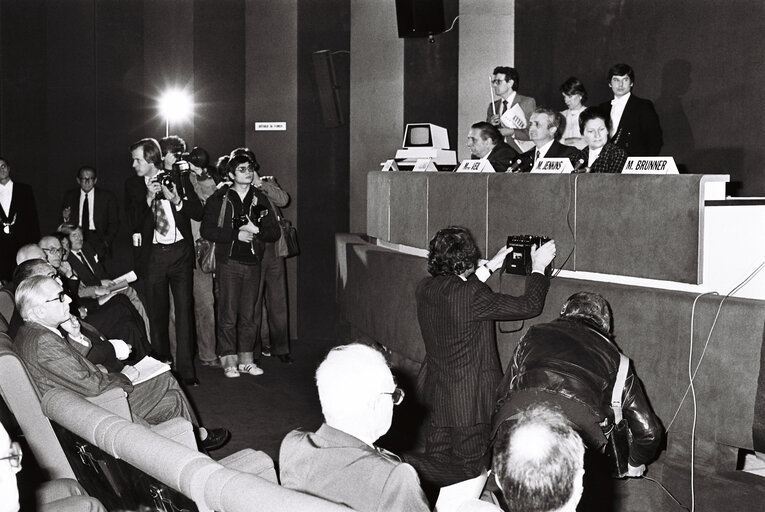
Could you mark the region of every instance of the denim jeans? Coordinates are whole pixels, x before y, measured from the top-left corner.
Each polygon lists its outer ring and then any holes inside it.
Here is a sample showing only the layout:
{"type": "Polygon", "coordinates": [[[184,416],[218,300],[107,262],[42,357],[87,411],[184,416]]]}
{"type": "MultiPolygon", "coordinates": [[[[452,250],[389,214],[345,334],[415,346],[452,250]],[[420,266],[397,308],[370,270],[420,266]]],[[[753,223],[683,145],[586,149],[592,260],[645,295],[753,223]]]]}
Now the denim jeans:
{"type": "Polygon", "coordinates": [[[260,264],[245,265],[233,260],[228,260],[219,264],[216,275],[219,286],[218,321],[217,327],[219,356],[225,356],[252,352],[259,327],[256,323],[254,313],[259,287],[260,273],[260,264]]]}

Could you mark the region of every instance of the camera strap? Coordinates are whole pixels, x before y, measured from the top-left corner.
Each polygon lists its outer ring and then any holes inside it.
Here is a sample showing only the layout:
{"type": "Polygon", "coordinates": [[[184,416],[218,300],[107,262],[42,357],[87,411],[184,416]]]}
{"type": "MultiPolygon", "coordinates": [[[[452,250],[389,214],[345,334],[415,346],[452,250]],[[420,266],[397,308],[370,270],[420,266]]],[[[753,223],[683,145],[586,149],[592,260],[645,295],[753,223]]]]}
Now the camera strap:
{"type": "Polygon", "coordinates": [[[623,420],[622,401],[623,392],[626,382],[627,373],[629,366],[629,359],[625,355],[620,353],[620,360],[619,367],[611,398],[611,407],[614,413],[614,424],[617,425],[623,420]]]}

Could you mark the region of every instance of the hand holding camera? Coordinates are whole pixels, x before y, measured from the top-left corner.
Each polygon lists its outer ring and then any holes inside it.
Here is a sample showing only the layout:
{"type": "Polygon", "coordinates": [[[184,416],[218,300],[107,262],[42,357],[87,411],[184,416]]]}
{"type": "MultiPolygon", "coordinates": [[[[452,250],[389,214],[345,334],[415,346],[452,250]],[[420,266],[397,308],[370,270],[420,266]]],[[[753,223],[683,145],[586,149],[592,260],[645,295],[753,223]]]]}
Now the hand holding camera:
{"type": "Polygon", "coordinates": [[[556,249],[554,240],[551,240],[538,247],[536,245],[532,246],[531,251],[532,271],[540,272],[544,274],[546,267],[554,260],[556,253],[556,249]]]}
{"type": "Polygon", "coordinates": [[[493,258],[485,263],[486,267],[492,272],[496,271],[503,266],[506,256],[514,250],[511,246],[503,246],[497,253],[493,258]]]}

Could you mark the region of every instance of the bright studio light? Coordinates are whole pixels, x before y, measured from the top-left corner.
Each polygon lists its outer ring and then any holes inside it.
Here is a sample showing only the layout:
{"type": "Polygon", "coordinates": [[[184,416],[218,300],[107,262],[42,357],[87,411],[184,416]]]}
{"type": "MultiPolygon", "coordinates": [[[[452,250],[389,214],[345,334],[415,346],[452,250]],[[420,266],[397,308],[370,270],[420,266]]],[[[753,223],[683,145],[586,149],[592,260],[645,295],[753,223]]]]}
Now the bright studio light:
{"type": "Polygon", "coordinates": [[[168,122],[177,122],[186,120],[193,114],[193,100],[190,94],[183,90],[179,89],[170,89],[162,94],[159,99],[158,105],[161,116],[168,122]]]}

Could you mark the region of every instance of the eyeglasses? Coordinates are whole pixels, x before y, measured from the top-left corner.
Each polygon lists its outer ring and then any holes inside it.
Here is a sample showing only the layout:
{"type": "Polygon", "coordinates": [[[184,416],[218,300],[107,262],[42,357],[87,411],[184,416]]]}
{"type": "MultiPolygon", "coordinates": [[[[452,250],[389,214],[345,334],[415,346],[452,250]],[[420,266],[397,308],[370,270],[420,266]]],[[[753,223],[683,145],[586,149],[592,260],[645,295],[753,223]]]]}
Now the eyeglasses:
{"type": "Polygon", "coordinates": [[[96,178],[94,177],[81,177],[77,179],[82,182],[92,182],[96,180],[96,178]]]}
{"type": "Polygon", "coordinates": [[[53,302],[57,300],[63,303],[66,301],[67,295],[65,291],[62,291],[58,293],[57,297],[45,301],[45,303],[48,303],[53,302]]]}
{"type": "Polygon", "coordinates": [[[8,460],[11,468],[21,468],[22,452],[21,447],[18,442],[12,442],[10,448],[10,455],[4,457],[0,457],[0,460],[8,460]]]}
{"type": "Polygon", "coordinates": [[[501,83],[506,81],[507,80],[497,79],[490,80],[492,85],[497,85],[501,84],[501,83]]]}
{"type": "Polygon", "coordinates": [[[54,248],[42,248],[42,249],[45,253],[56,254],[61,254],[63,250],[62,248],[52,247],[54,248]]]}
{"type": "Polygon", "coordinates": [[[250,173],[254,172],[254,167],[252,166],[245,166],[247,167],[241,166],[243,167],[238,167],[234,170],[237,172],[244,173],[250,173]]]}
{"type": "Polygon", "coordinates": [[[394,406],[398,406],[402,403],[405,396],[405,393],[403,389],[396,387],[393,392],[384,392],[380,394],[392,395],[391,396],[394,406]]]}

